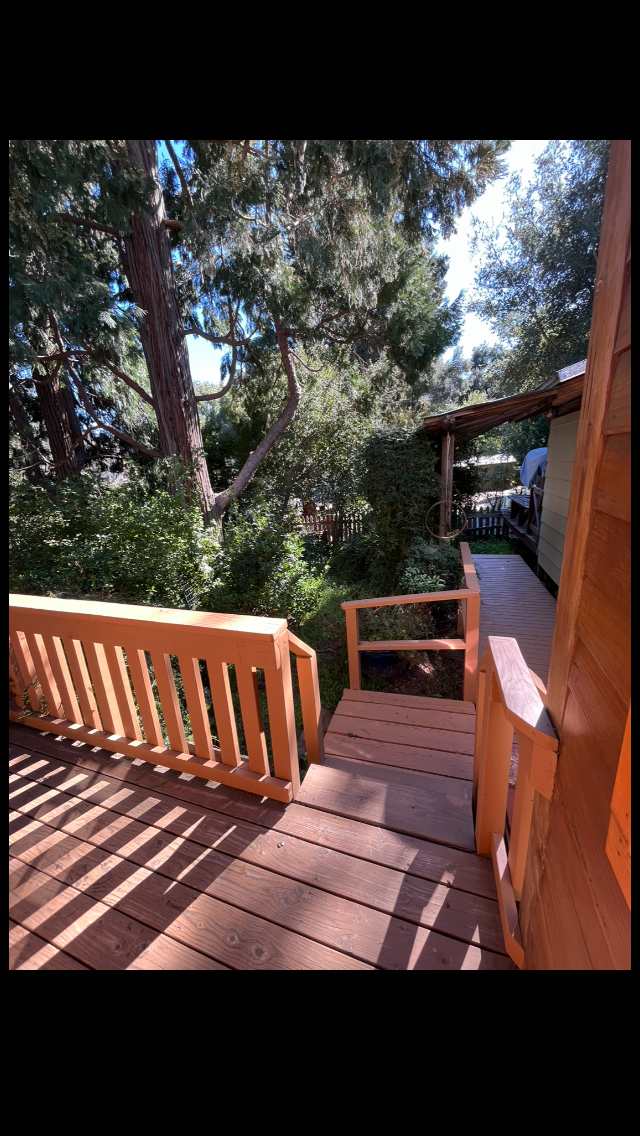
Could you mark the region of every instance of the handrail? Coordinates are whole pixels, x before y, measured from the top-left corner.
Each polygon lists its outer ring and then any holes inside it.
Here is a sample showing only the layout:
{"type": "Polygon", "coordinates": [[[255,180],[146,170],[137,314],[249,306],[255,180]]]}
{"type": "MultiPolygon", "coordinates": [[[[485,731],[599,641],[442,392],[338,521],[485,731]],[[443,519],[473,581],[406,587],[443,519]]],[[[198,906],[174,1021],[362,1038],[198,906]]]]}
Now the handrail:
{"type": "Polygon", "coordinates": [[[9,719],[95,746],[285,802],[294,797],[300,785],[290,655],[295,653],[308,761],[322,761],[323,744],[316,654],[288,631],[286,620],[17,595],[10,597],[10,672],[15,696],[9,719]],[[275,776],[271,776],[257,682],[257,669],[264,673],[275,776]],[[229,681],[228,664],[234,665],[248,757],[240,753],[233,697],[229,681]],[[201,673],[202,660],[211,693],[219,748],[213,745],[201,673]],[[178,671],[187,708],[184,715],[175,682],[178,671]],[[187,718],[194,741],[186,738],[187,718]],[[168,741],[166,745],[160,721],[160,712],[168,741]],[[171,659],[177,657],[177,673],[171,659]]]}
{"type": "Polygon", "coordinates": [[[487,649],[478,666],[478,689],[474,765],[474,798],[476,846],[478,854],[492,856],[506,950],[518,967],[524,966],[524,950],[518,921],[517,904],[521,897],[526,867],[535,790],[550,800],[553,792],[559,742],[541,697],[546,691],[540,679],[529,670],[515,639],[489,636],[487,649]],[[519,760],[508,852],[504,840],[509,783],[510,764],[514,730],[519,748],[519,760]]]}
{"type": "Polygon", "coordinates": [[[463,700],[476,702],[480,590],[468,543],[461,541],[460,548],[461,560],[467,587],[462,589],[345,601],[340,605],[345,612],[346,624],[350,689],[361,690],[360,653],[364,651],[397,650],[465,650],[465,664],[463,700]],[[374,642],[360,640],[358,626],[358,609],[416,603],[442,602],[456,600],[461,603],[464,638],[420,640],[393,640],[374,642]]]}

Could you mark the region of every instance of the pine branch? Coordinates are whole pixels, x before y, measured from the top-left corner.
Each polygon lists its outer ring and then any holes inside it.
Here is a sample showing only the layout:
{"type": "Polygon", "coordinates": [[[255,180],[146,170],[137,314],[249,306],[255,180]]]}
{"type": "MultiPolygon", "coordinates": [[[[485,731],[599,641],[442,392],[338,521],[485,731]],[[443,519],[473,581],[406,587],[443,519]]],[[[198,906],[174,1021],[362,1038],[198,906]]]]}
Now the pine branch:
{"type": "Polygon", "coordinates": [[[185,328],[183,332],[184,336],[191,335],[196,335],[216,344],[224,344],[233,347],[239,347],[248,345],[251,341],[251,337],[240,340],[234,339],[231,335],[223,336],[218,336],[208,333],[196,328],[185,328]]]}
{"type": "Polygon", "coordinates": [[[142,399],[155,409],[155,404],[151,395],[133,379],[113,364],[107,360],[98,361],[92,356],[90,352],[86,352],[99,366],[102,365],[109,369],[115,376],[119,378],[138,394],[142,399]]]}
{"type": "Polygon", "coordinates": [[[170,140],[164,140],[165,145],[169,153],[171,158],[181,185],[182,195],[190,206],[193,204],[191,194],[184,174],[181,167],[176,153],[170,140]]]}
{"type": "Polygon", "coordinates": [[[82,384],[78,376],[69,363],[67,363],[67,370],[74,383],[76,391],[86,411],[89,415],[97,424],[102,429],[113,434],[121,440],[143,453],[154,458],[161,458],[162,454],[158,451],[146,447],[113,426],[105,422],[98,417],[82,384]]]}

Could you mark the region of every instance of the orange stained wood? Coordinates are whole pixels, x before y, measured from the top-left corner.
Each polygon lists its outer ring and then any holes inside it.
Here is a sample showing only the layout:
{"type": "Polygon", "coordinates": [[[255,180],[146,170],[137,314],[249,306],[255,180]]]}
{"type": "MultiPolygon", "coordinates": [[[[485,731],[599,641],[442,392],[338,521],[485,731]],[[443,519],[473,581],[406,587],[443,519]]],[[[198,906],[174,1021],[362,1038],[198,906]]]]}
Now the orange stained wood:
{"type": "MultiPolygon", "coordinates": [[[[436,797],[450,797],[441,822],[456,836],[472,782],[448,777],[430,778],[404,771],[388,786],[391,800],[386,812],[379,792],[374,806],[383,823],[347,818],[331,785],[345,771],[334,765],[312,765],[305,782],[325,776],[330,811],[298,802],[286,806],[193,779],[189,782],[167,769],[161,776],[123,756],[115,760],[101,750],[12,725],[10,752],[10,894],[12,965],[34,969],[348,969],[508,970],[514,967],[505,950],[500,910],[490,864],[469,851],[392,828],[394,809],[401,826],[412,811],[435,818],[436,797]]],[[[362,786],[361,763],[348,762],[347,777],[362,786]]],[[[371,790],[384,784],[374,776],[366,779],[371,790]]]]}
{"type": "Polygon", "coordinates": [[[611,817],[607,837],[606,852],[627,904],[631,908],[631,712],[629,712],[611,803],[611,817]]]}
{"type": "Polygon", "coordinates": [[[350,689],[361,690],[360,652],[388,650],[465,650],[464,686],[463,695],[465,701],[475,701],[477,676],[479,609],[480,596],[477,579],[468,544],[463,542],[460,547],[461,562],[467,587],[459,590],[415,594],[346,601],[340,605],[345,612],[350,689]],[[358,627],[358,610],[362,608],[376,608],[406,604],[448,601],[456,599],[461,603],[465,639],[401,640],[391,640],[376,642],[360,641],[358,627]]]}
{"type": "Polygon", "coordinates": [[[527,969],[625,970],[630,968],[630,916],[624,840],[613,805],[629,713],[631,685],[632,498],[630,484],[632,454],[630,401],[631,383],[631,149],[629,140],[612,140],[597,264],[594,303],[548,684],[547,709],[560,738],[560,755],[551,802],[535,793],[528,868],[523,887],[520,913],[527,969]]]}
{"type": "Polygon", "coordinates": [[[10,598],[10,672],[17,699],[9,715],[37,728],[180,771],[185,775],[242,786],[246,791],[288,802],[300,784],[289,649],[299,655],[299,686],[309,761],[321,761],[323,750],[316,653],[291,635],[282,620],[151,609],[123,605],[14,596],[10,598]],[[264,671],[275,776],[271,774],[256,685],[256,667],[264,671]],[[229,676],[229,663],[235,664],[249,758],[240,753],[235,710],[229,676]],[[205,664],[219,746],[213,745],[202,672],[205,664]]]}

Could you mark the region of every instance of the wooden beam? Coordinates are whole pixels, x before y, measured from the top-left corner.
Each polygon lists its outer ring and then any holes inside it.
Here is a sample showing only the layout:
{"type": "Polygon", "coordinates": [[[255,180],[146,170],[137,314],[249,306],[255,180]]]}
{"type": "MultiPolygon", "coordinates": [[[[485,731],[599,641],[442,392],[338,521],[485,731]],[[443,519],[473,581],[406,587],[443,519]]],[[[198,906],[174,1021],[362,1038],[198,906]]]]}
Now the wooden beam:
{"type": "Polygon", "coordinates": [[[440,511],[440,526],[439,531],[441,544],[451,531],[452,508],[453,462],[455,435],[448,432],[442,435],[441,466],[442,485],[440,511]]]}

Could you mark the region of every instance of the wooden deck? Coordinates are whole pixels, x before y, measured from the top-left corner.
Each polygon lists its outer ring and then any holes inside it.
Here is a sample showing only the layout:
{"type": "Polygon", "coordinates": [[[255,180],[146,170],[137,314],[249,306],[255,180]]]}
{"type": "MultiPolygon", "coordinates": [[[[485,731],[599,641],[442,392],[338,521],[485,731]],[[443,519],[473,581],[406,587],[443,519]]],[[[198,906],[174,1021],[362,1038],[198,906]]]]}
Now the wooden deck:
{"type": "Polygon", "coordinates": [[[475,855],[470,790],[475,707],[469,704],[347,690],[326,734],[326,764],[311,766],[294,802],[286,805],[182,774],[18,725],[10,726],[10,963],[11,969],[182,970],[512,970],[505,951],[491,861],[475,855]]]}
{"type": "Polygon", "coordinates": [[[473,559],[479,580],[481,594],[479,640],[479,658],[485,653],[488,635],[515,637],[527,664],[547,685],[556,610],[556,601],[519,555],[474,555],[473,559]]]}

